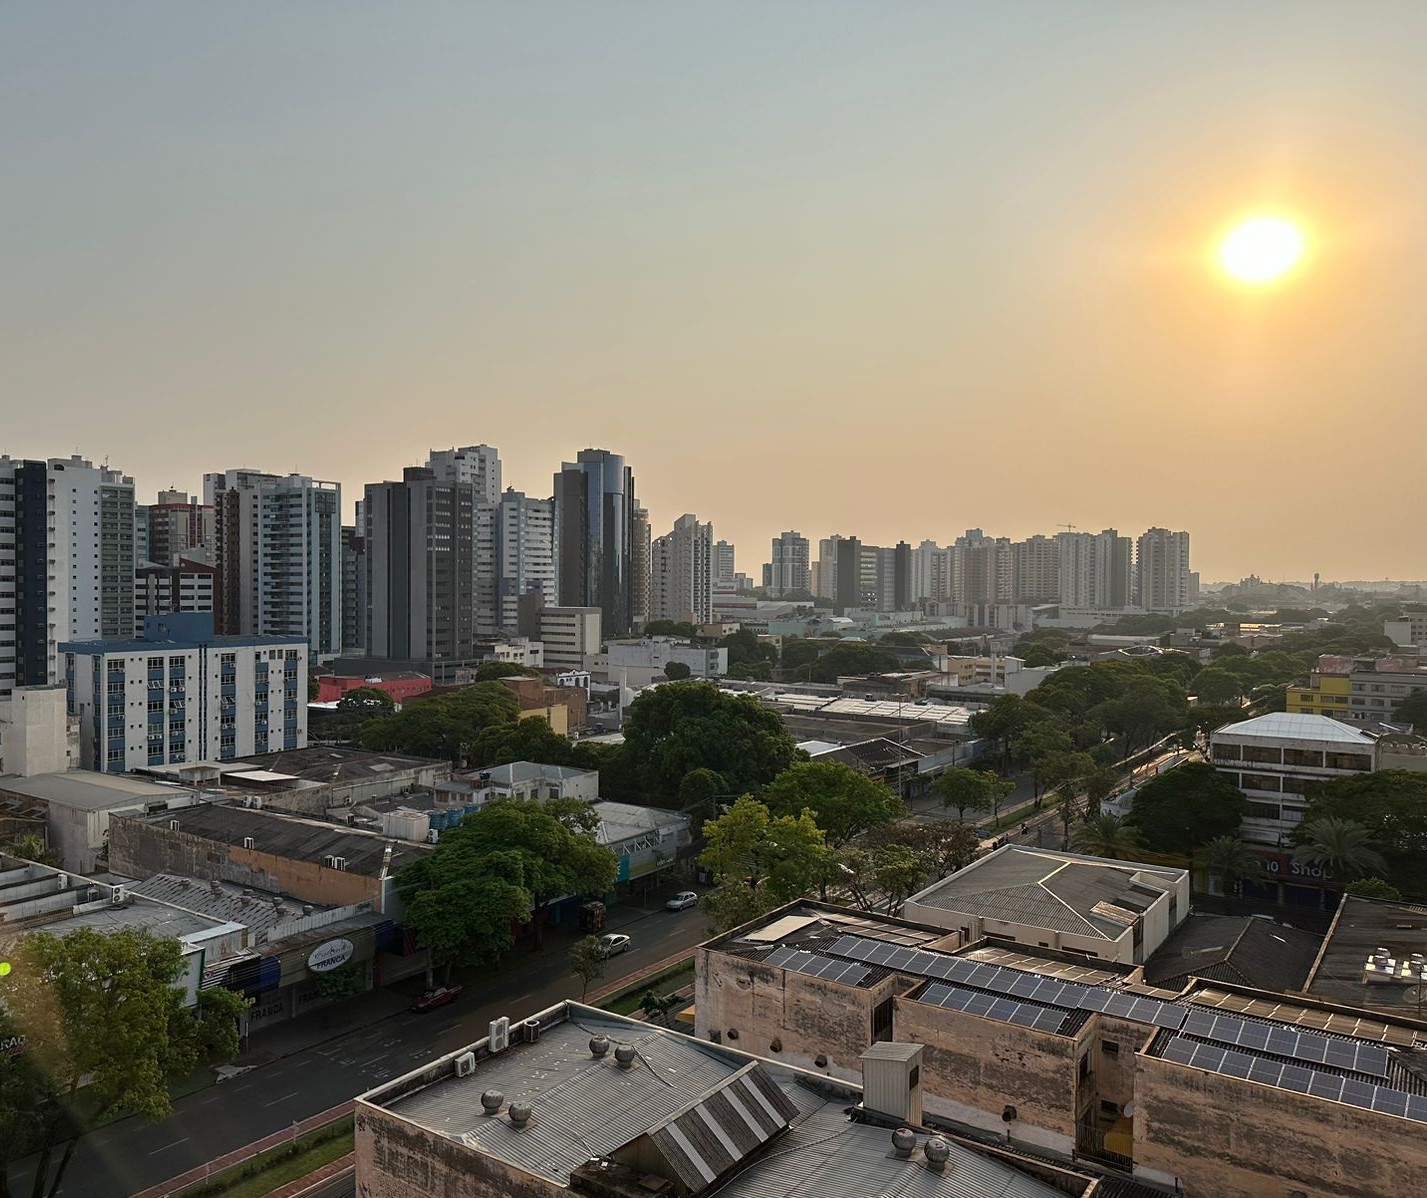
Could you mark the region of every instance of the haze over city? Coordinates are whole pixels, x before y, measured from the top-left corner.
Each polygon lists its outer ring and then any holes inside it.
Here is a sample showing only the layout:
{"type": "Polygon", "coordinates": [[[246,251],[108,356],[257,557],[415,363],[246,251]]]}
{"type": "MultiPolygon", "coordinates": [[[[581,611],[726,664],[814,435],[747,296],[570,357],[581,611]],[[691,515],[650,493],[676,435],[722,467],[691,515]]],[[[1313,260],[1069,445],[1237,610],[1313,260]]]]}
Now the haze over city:
{"type": "Polygon", "coordinates": [[[949,540],[967,526],[1017,537],[1059,525],[1189,528],[1203,579],[1422,576],[1421,548],[1392,518],[1417,500],[1416,448],[1427,431],[1418,322],[1427,270],[1422,6],[1275,3],[1133,8],[1112,4],[917,5],[644,5],[300,6],[66,5],[9,4],[0,18],[0,248],[7,275],[0,310],[8,452],[106,455],[151,493],[234,463],[340,480],[349,502],[435,445],[498,445],[510,484],[543,495],[558,464],[584,445],[609,445],[632,463],[656,529],[691,510],[740,547],[740,568],[754,570],[778,530],[949,540]],[[1279,287],[1243,287],[1215,266],[1212,247],[1234,221],[1264,211],[1292,218],[1306,240],[1303,264],[1279,287]],[[1376,520],[1342,497],[1366,484],[1376,520]]]}

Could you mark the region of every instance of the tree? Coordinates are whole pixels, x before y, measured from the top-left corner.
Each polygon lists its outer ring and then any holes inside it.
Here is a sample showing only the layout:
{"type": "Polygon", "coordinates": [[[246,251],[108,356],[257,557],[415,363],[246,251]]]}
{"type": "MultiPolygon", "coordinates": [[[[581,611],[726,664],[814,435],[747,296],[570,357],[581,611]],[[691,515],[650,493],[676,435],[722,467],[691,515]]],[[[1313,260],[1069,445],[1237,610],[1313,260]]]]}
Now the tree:
{"type": "Polygon", "coordinates": [[[1117,815],[1105,813],[1097,816],[1076,830],[1071,839],[1072,847],[1078,852],[1097,857],[1119,860],[1134,860],[1141,847],[1138,831],[1117,815]]]}
{"type": "Polygon", "coordinates": [[[58,866],[61,860],[60,853],[46,847],[44,836],[39,833],[31,832],[10,843],[5,850],[9,855],[25,860],[52,866],[58,866]]]}
{"type": "Polygon", "coordinates": [[[656,637],[661,636],[689,640],[696,639],[699,630],[691,623],[682,621],[665,620],[661,619],[648,622],[643,631],[646,637],[656,637]]]}
{"type": "Polygon", "coordinates": [[[905,847],[917,855],[924,864],[929,877],[939,879],[971,863],[979,846],[978,837],[961,821],[945,820],[926,823],[904,822],[880,826],[868,832],[861,843],[866,850],[875,853],[884,846],[905,847]]]}
{"type": "Polygon", "coordinates": [[[554,731],[547,719],[540,715],[533,715],[516,721],[488,725],[475,735],[468,754],[469,765],[477,768],[523,761],[580,768],[597,768],[594,757],[585,749],[573,744],[569,738],[554,731]]]}
{"type": "Polygon", "coordinates": [[[704,892],[699,898],[699,907],[709,917],[716,931],[725,931],[761,917],[782,903],[765,889],[754,889],[734,878],[704,892]]]}
{"type": "Polygon", "coordinates": [[[1000,780],[993,775],[962,766],[949,766],[931,785],[932,792],[940,798],[945,809],[955,808],[959,820],[964,823],[967,812],[990,812],[995,802],[993,792],[1000,780]]]}
{"type": "Polygon", "coordinates": [[[830,864],[824,837],[810,812],[773,817],[763,803],[745,794],[721,816],[704,824],[707,846],[699,859],[720,885],[740,881],[751,890],[762,890],[776,905],[803,896],[826,883],[830,864]]]}
{"type": "Polygon", "coordinates": [[[640,1006],[648,1021],[656,1022],[667,1027],[669,1013],[676,1009],[683,1001],[677,993],[671,993],[660,995],[650,989],[645,991],[641,998],[640,1006]]]}
{"type": "Polygon", "coordinates": [[[1058,754],[1070,752],[1073,746],[1070,736],[1052,720],[1044,720],[1024,726],[1014,736],[1011,743],[1011,755],[1013,760],[1030,763],[1032,769],[1033,797],[1039,798],[1046,782],[1046,767],[1048,762],[1058,754]]]}
{"type": "Polygon", "coordinates": [[[1085,780],[1100,768],[1088,754],[1082,753],[1063,752],[1055,754],[1045,765],[1044,771],[1048,786],[1057,793],[1059,810],[1063,827],[1063,848],[1069,845],[1071,824],[1078,811],[1078,793],[1085,780]]]}
{"type": "Polygon", "coordinates": [[[1339,879],[1359,878],[1370,873],[1380,876],[1388,871],[1387,862],[1375,847],[1376,839],[1372,830],[1361,823],[1334,816],[1322,816],[1302,823],[1300,831],[1301,839],[1294,851],[1295,861],[1327,868],[1339,879]]]}
{"type": "Polygon", "coordinates": [[[833,874],[850,895],[859,908],[870,913],[882,910],[895,916],[907,899],[924,884],[933,871],[924,855],[903,844],[887,842],[870,849],[848,846],[837,854],[833,874]]]}
{"type": "Polygon", "coordinates": [[[1427,734],[1427,689],[1415,691],[1395,709],[1395,718],[1397,722],[1410,724],[1418,734],[1427,734]]]}
{"type": "Polygon", "coordinates": [[[394,713],[396,705],[395,701],[389,693],[373,686],[360,686],[348,691],[338,700],[337,711],[363,713],[374,715],[384,715],[394,713]]]}
{"type": "Polygon", "coordinates": [[[1203,844],[1195,855],[1198,862],[1211,876],[1219,881],[1221,893],[1230,895],[1237,894],[1243,881],[1257,881],[1265,874],[1262,860],[1254,854],[1240,836],[1232,833],[1214,837],[1203,844]]]}
{"type": "Polygon", "coordinates": [[[1378,877],[1368,877],[1351,882],[1345,889],[1347,895],[1384,901],[1400,902],[1403,896],[1400,890],[1378,877]]]}
{"type": "MultiPolygon", "coordinates": [[[[514,944],[513,928],[531,921],[548,902],[566,895],[605,894],[614,883],[618,863],[609,849],[597,843],[583,816],[589,805],[573,801],[544,803],[537,800],[495,799],[444,833],[433,851],[407,865],[396,877],[396,890],[407,907],[406,922],[420,945],[431,953],[432,967],[477,966],[495,961],[514,944]]],[[[540,922],[536,920],[536,942],[540,941],[540,922]]]]}
{"type": "Polygon", "coordinates": [[[599,936],[591,935],[577,941],[570,951],[571,970],[582,982],[581,1002],[587,997],[589,985],[603,975],[607,962],[599,936]]]}
{"type": "Polygon", "coordinates": [[[52,1198],[60,1186],[79,1139],[87,1129],[124,1111],[158,1121],[172,1111],[168,1083],[187,1075],[202,1062],[232,1058],[238,1051],[237,1015],[246,1004],[240,996],[224,990],[204,991],[200,1008],[186,1011],[179,983],[186,969],[179,942],[129,927],[108,934],[83,927],[62,938],[42,933],[27,934],[11,951],[12,971],[0,983],[0,1039],[23,1036],[23,1052],[0,1060],[0,1194],[9,1196],[13,1170],[22,1159],[35,1155],[32,1196],[52,1198]],[[77,1102],[84,1083],[83,1107],[77,1102]]]}
{"type": "Polygon", "coordinates": [[[834,683],[841,677],[869,675],[896,671],[901,663],[895,654],[870,643],[855,641],[840,641],[808,665],[808,676],[811,681],[834,683]]]}
{"type": "Polygon", "coordinates": [[[755,793],[796,760],[796,746],[780,715],[750,695],[732,695],[705,681],[669,682],[641,693],[629,708],[621,754],[642,794],[667,805],[674,799],[686,774],[703,767],[718,774],[732,793],[755,793]]]}
{"type": "Polygon", "coordinates": [[[308,703],[316,701],[320,692],[320,682],[315,678],[310,678],[308,685],[308,703]]]}
{"type": "Polygon", "coordinates": [[[485,661],[476,668],[475,682],[499,681],[506,678],[521,677],[542,677],[540,671],[517,663],[496,661],[485,661]]]}
{"type": "Polygon", "coordinates": [[[399,713],[369,722],[361,731],[361,743],[365,749],[381,752],[401,752],[430,758],[447,759],[458,765],[464,765],[480,732],[489,726],[512,723],[518,718],[520,707],[515,694],[500,682],[483,682],[454,692],[412,700],[399,713]]]}
{"type": "Polygon", "coordinates": [[[1090,768],[1080,778],[1080,785],[1085,795],[1088,812],[1093,816],[1098,816],[1102,803],[1119,787],[1120,775],[1114,770],[1098,763],[1092,756],[1090,768]]]}
{"type": "MultiPolygon", "coordinates": [[[[998,745],[1003,766],[1009,763],[1011,742],[1031,725],[1051,718],[1050,711],[1018,695],[1005,695],[994,700],[987,709],[972,714],[969,725],[976,736],[991,740],[998,745]]],[[[1038,691],[1047,684],[1043,682],[1038,691]]]]}
{"type": "Polygon", "coordinates": [[[906,810],[901,800],[890,788],[841,763],[805,761],[792,764],[764,788],[761,798],[773,815],[795,815],[809,809],[830,846],[838,847],[876,826],[890,822],[904,815],[906,810]]]}
{"type": "Polygon", "coordinates": [[[728,671],[753,667],[767,667],[771,674],[771,666],[778,661],[778,651],[774,644],[760,641],[756,634],[747,629],[741,629],[717,640],[717,646],[727,650],[728,671]]]}
{"type": "Polygon", "coordinates": [[[1247,800],[1238,787],[1212,766],[1205,763],[1191,762],[1160,775],[1145,784],[1134,795],[1129,820],[1138,830],[1147,848],[1155,852],[1189,854],[1216,837],[1236,834],[1248,807],[1247,800]]]}
{"type": "Polygon", "coordinates": [[[669,661],[664,668],[664,674],[667,679],[673,681],[685,680],[691,677],[693,671],[687,664],[677,661],[669,661]]]}
{"type": "Polygon", "coordinates": [[[1295,843],[1302,843],[1305,827],[1327,816],[1352,821],[1367,827],[1375,835],[1374,847],[1388,863],[1384,876],[1411,898],[1427,897],[1427,773],[1386,770],[1341,778],[1317,785],[1310,795],[1303,821],[1294,832],[1295,843]]]}
{"type": "Polygon", "coordinates": [[[1221,706],[1230,704],[1244,695],[1244,685],[1240,678],[1222,667],[1210,666],[1200,671],[1195,677],[1192,684],[1199,703],[1212,706],[1221,706]]]}

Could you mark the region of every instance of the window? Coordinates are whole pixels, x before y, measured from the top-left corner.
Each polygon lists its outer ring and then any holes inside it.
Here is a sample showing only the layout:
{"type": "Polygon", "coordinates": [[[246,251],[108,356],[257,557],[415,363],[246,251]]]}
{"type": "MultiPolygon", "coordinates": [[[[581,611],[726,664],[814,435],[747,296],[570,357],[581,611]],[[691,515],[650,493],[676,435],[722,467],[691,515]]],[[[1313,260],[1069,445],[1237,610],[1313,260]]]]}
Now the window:
{"type": "Polygon", "coordinates": [[[1115,1056],[1119,1054],[1120,1047],[1117,1042],[1105,1040],[1101,1042],[1101,1047],[1102,1051],[1109,1055],[1115,1056]]]}
{"type": "Polygon", "coordinates": [[[872,1034],[871,1038],[873,1042],[888,1041],[892,1039],[893,1017],[893,1000],[889,998],[875,1007],[872,1013],[872,1034]]]}

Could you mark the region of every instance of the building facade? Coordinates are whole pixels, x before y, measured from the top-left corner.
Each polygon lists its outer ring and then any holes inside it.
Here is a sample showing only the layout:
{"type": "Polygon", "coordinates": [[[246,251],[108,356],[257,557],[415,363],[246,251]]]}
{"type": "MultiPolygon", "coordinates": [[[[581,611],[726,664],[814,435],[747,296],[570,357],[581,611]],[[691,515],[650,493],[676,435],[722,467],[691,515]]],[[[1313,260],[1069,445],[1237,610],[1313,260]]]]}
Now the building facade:
{"type": "Polygon", "coordinates": [[[66,642],[62,647],[70,709],[80,720],[81,758],[86,769],[115,773],[174,763],[228,759],[249,754],[306,747],[307,656],[304,637],[226,636],[214,634],[212,614],[194,613],[150,618],[141,637],[66,642]]]}
{"type": "Polygon", "coordinates": [[[495,538],[497,625],[502,631],[513,632],[519,627],[519,597],[534,591],[540,593],[548,604],[558,604],[557,579],[555,557],[555,520],[553,499],[534,499],[508,488],[502,495],[496,514],[495,538]]]}
{"type": "Polygon", "coordinates": [[[601,609],[604,634],[625,635],[635,623],[635,514],[638,507],[633,472],[622,456],[600,449],[580,450],[574,463],[564,463],[554,480],[554,492],[560,604],[601,609]]]}
{"type": "Polygon", "coordinates": [[[768,577],[764,580],[771,597],[778,598],[792,592],[811,592],[810,540],[793,529],[782,533],[771,541],[771,554],[768,577]]]}
{"type": "Polygon", "coordinates": [[[1133,544],[1129,537],[1121,537],[1115,529],[1107,529],[1097,534],[1070,531],[1058,534],[1056,540],[1059,559],[1059,601],[1063,608],[1117,610],[1129,607],[1134,600],[1133,544]]]}
{"type": "Polygon", "coordinates": [[[1193,573],[1190,568],[1190,538],[1187,532],[1152,527],[1138,538],[1136,553],[1136,574],[1137,600],[1140,606],[1148,610],[1174,613],[1191,607],[1196,588],[1193,573]]]}
{"type": "Polygon", "coordinates": [[[700,625],[711,622],[713,614],[712,599],[715,565],[712,523],[700,523],[693,514],[685,514],[676,521],[671,532],[654,540],[651,547],[650,619],[682,621],[700,625]]]}
{"type": "Polygon", "coordinates": [[[168,566],[147,562],[137,568],[134,580],[134,635],[141,635],[149,617],[186,612],[213,612],[217,587],[218,569],[205,561],[191,560],[181,556],[168,566]]]}
{"type": "Polygon", "coordinates": [[[160,565],[173,565],[182,557],[201,557],[214,548],[215,524],[214,508],[181,491],[167,490],[158,492],[157,502],[147,506],[145,513],[147,532],[147,553],[140,559],[160,565]]]}
{"type": "Polygon", "coordinates": [[[343,654],[363,654],[365,649],[367,610],[367,585],[365,551],[365,504],[359,500],[357,507],[357,523],[341,529],[342,597],[341,645],[343,654]]]}
{"type": "Polygon", "coordinates": [[[1015,602],[1034,604],[1056,602],[1060,599],[1060,549],[1055,539],[1041,535],[1035,535],[1024,541],[1016,542],[1012,546],[1013,568],[1013,590],[1015,602]]]}

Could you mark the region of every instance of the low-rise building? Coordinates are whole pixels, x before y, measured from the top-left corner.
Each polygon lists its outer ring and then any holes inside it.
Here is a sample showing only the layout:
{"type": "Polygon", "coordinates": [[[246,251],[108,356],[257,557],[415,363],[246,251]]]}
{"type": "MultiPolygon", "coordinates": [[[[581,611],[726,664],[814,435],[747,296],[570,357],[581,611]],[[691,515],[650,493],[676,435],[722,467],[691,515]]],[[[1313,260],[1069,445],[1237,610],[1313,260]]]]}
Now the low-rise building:
{"type": "Polygon", "coordinates": [[[332,673],[319,674],[314,679],[318,687],[316,703],[338,703],[350,691],[361,688],[376,689],[390,696],[398,707],[432,689],[433,683],[429,676],[413,671],[395,671],[389,673],[370,675],[343,675],[332,673]]]}
{"type": "Polygon", "coordinates": [[[1267,845],[1282,845],[1304,816],[1311,788],[1321,782],[1373,771],[1375,764],[1375,740],[1365,732],[1325,715],[1274,713],[1226,725],[1210,734],[1210,762],[1244,792],[1250,806],[1241,828],[1244,839],[1267,845]]]}
{"type": "Polygon", "coordinates": [[[1306,930],[1279,924],[1263,916],[1232,916],[1192,913],[1145,963],[1144,978],[1150,985],[1179,992],[1194,979],[1224,981],[1265,990],[1301,990],[1324,942],[1322,937],[1306,930]]]}
{"type": "Polygon", "coordinates": [[[1308,993],[1327,1001],[1420,1021],[1427,1017],[1427,910],[1418,904],[1384,901],[1344,894],[1304,987],[1308,993]]]}
{"type": "Polygon", "coordinates": [[[1343,655],[1321,655],[1306,683],[1288,686],[1286,696],[1287,713],[1317,715],[1347,721],[1349,712],[1353,658],[1343,655]]]}
{"type": "Polygon", "coordinates": [[[1373,658],[1361,658],[1356,661],[1350,679],[1349,719],[1354,723],[1372,728],[1395,721],[1396,709],[1411,695],[1427,689],[1427,666],[1421,665],[1416,657],[1393,656],[1373,658]]]}
{"type": "Polygon", "coordinates": [[[1420,610],[1403,613],[1384,622],[1384,634],[1400,647],[1413,649],[1417,651],[1420,657],[1427,653],[1427,611],[1420,610]]]}
{"type": "Polygon", "coordinates": [[[542,643],[543,667],[557,671],[587,669],[592,656],[599,651],[602,641],[602,609],[598,607],[547,606],[539,592],[529,592],[519,598],[519,634],[530,640],[542,643]]]}
{"type": "Polygon", "coordinates": [[[600,821],[597,839],[615,854],[618,864],[616,883],[628,883],[672,868],[680,855],[691,848],[693,840],[691,819],[688,815],[663,809],[608,801],[595,803],[594,809],[600,821]]]}
{"type": "Polygon", "coordinates": [[[66,771],[79,767],[80,743],[78,718],[69,713],[66,687],[59,685],[14,687],[8,694],[0,695],[0,779],[5,775],[25,776],[66,771]]]}
{"type": "Polygon", "coordinates": [[[908,899],[904,909],[906,919],[959,932],[964,942],[988,939],[1004,943],[1052,949],[1099,961],[1135,966],[1147,960],[1189,914],[1190,880],[1187,870],[1083,856],[1007,844],[908,899]]]}
{"type": "Polygon", "coordinates": [[[654,637],[635,640],[611,641],[591,661],[592,673],[609,681],[621,682],[632,688],[641,688],[667,679],[666,667],[672,663],[686,666],[693,678],[709,679],[721,677],[727,673],[727,649],[720,647],[710,648],[667,637],[654,637]]]}

